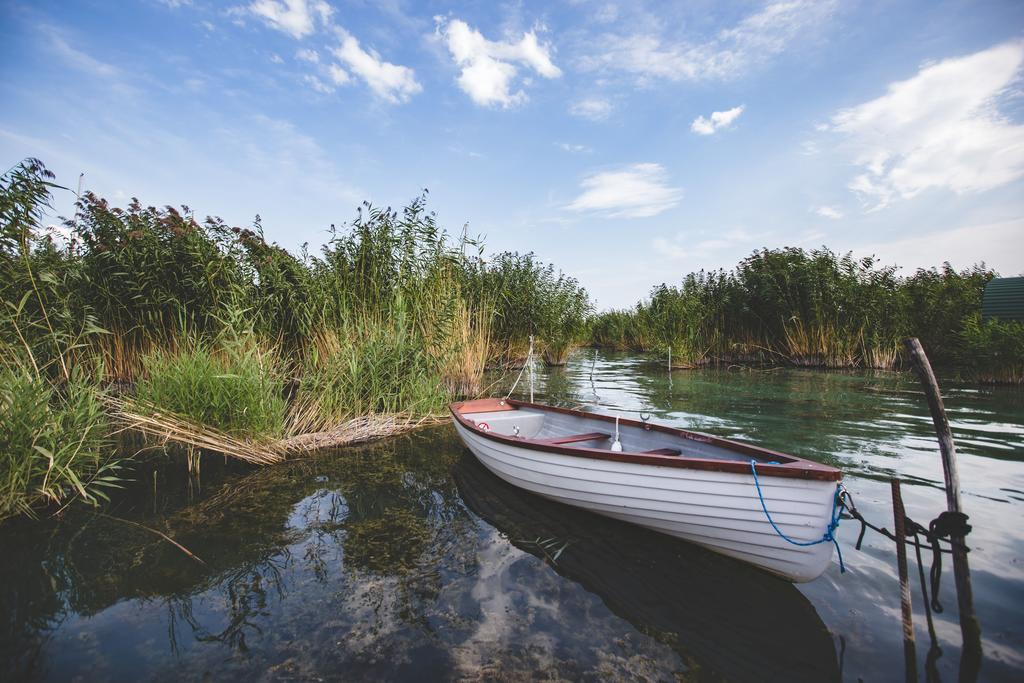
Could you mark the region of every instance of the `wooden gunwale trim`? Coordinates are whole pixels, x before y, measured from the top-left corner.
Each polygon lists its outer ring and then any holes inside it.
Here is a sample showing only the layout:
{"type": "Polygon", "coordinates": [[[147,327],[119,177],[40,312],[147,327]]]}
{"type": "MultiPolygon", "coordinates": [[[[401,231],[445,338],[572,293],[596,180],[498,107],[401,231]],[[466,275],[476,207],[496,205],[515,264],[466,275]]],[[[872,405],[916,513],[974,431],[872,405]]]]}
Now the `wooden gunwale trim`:
{"type": "MultiPolygon", "coordinates": [[[[749,462],[685,456],[651,454],[642,452],[615,452],[596,448],[554,445],[540,440],[509,436],[480,430],[460,412],[460,407],[473,401],[451,403],[449,408],[454,419],[475,434],[492,441],[526,449],[601,460],[698,470],[751,474],[749,462]]],[[[627,418],[619,418],[620,425],[628,425],[720,447],[758,460],[757,471],[759,476],[830,481],[841,481],[842,471],[836,468],[768,449],[723,438],[657,424],[651,424],[627,418]],[[768,464],[774,460],[780,464],[768,464]]],[[[505,402],[512,406],[565,414],[614,423],[616,418],[612,416],[509,399],[505,402]]]]}

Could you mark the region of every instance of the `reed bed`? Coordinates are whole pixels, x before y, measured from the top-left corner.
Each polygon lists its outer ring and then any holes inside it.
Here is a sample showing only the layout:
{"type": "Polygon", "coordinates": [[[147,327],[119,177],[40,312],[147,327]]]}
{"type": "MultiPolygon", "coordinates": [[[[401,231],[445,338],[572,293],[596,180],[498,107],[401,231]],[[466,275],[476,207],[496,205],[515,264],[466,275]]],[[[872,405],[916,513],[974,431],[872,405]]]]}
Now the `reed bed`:
{"type": "Polygon", "coordinates": [[[259,216],[250,227],[232,227],[215,217],[200,219],[186,206],[145,207],[135,199],[122,209],[87,191],[78,198],[74,215],[63,223],[67,239],[57,239],[41,225],[51,192],[62,191],[39,160],[26,160],[0,178],[0,369],[31,378],[3,394],[4,423],[15,424],[20,410],[27,429],[6,435],[9,456],[0,466],[10,485],[0,493],[9,509],[26,509],[40,501],[97,500],[110,478],[108,441],[92,443],[66,459],[43,442],[69,440],[74,430],[96,433],[132,428],[158,444],[173,442],[184,446],[191,467],[204,452],[218,452],[255,464],[268,464],[315,447],[336,446],[398,433],[434,420],[451,399],[479,394],[485,367],[523,354],[530,334],[559,363],[583,340],[589,298],[576,282],[530,255],[507,253],[485,260],[480,241],[443,231],[427,208],[425,192],[399,211],[362,204],[353,220],[332,228],[321,250],[292,253],[266,240],[259,216]],[[87,430],[61,416],[81,409],[80,385],[95,393],[98,411],[87,430]],[[55,455],[50,467],[42,449],[55,455]]]}
{"type": "Polygon", "coordinates": [[[873,258],[857,259],[822,249],[788,248],[755,252],[731,270],[688,274],[679,286],[661,285],[652,289],[649,299],[630,309],[599,314],[591,320],[591,343],[598,347],[671,355],[674,368],[718,364],[785,364],[799,367],[896,369],[903,365],[901,339],[911,335],[921,339],[934,363],[960,369],[980,381],[1017,381],[1024,358],[1022,325],[988,321],[983,325],[978,318],[985,285],[996,273],[980,265],[958,272],[946,264],[937,269],[921,269],[908,276],[898,276],[896,266],[882,266],[873,258]]]}

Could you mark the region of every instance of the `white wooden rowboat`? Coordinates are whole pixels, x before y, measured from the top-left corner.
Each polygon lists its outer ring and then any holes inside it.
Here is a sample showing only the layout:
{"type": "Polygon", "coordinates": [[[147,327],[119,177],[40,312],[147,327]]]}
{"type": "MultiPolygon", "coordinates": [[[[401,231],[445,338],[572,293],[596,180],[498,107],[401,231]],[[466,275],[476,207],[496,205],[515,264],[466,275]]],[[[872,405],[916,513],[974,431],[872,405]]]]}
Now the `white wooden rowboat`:
{"type": "Polygon", "coordinates": [[[830,565],[833,543],[798,545],[781,537],[779,531],[797,544],[821,541],[832,520],[841,470],[822,464],[722,438],[624,418],[618,422],[622,451],[612,450],[616,429],[614,417],[511,400],[483,399],[452,404],[450,408],[458,435],[484,466],[503,480],[535,494],[675,536],[749,563],[797,583],[817,578],[830,565]]]}

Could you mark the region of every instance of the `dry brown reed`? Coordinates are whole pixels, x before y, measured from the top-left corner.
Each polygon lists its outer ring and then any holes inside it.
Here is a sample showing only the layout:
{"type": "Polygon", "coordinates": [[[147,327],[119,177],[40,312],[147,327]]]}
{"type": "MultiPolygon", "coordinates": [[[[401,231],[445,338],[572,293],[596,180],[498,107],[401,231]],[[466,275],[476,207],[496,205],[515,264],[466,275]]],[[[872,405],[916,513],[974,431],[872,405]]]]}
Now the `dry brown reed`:
{"type": "Polygon", "coordinates": [[[199,451],[210,451],[254,465],[269,465],[318,450],[352,445],[405,433],[417,428],[440,423],[444,418],[440,415],[414,416],[398,414],[362,416],[348,420],[329,430],[295,435],[281,439],[259,440],[236,437],[165,411],[127,399],[108,397],[106,401],[108,408],[120,424],[121,430],[140,434],[154,446],[161,447],[171,443],[188,448],[191,458],[199,451]]]}
{"type": "Polygon", "coordinates": [[[446,388],[454,396],[472,396],[478,394],[481,390],[484,372],[491,349],[491,326],[492,318],[491,309],[482,309],[472,310],[464,303],[460,302],[452,323],[452,332],[453,348],[446,358],[442,372],[446,388]]]}

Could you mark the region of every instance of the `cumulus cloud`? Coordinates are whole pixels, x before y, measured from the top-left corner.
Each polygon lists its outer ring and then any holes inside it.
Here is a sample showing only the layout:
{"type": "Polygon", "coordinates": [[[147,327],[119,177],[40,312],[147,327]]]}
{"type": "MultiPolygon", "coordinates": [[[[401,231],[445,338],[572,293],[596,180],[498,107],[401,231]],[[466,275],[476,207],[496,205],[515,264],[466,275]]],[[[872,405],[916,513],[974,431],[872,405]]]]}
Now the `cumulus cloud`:
{"type": "Polygon", "coordinates": [[[661,36],[647,33],[609,34],[594,42],[600,52],[586,57],[580,62],[583,68],[589,70],[615,70],[635,75],[643,83],[652,79],[683,80],[721,79],[736,77],[779,54],[823,24],[832,16],[838,5],[837,0],[777,0],[767,4],[759,11],[746,17],[733,27],[722,31],[710,40],[695,43],[682,40],[663,40],[661,36]]]}
{"type": "Polygon", "coordinates": [[[335,88],[326,83],[316,76],[314,75],[308,74],[304,77],[304,81],[315,91],[321,94],[330,94],[334,92],[335,88]]]}
{"type": "MultiPolygon", "coordinates": [[[[405,103],[414,95],[422,91],[422,87],[416,79],[414,69],[384,61],[376,51],[363,49],[357,39],[342,29],[338,29],[341,45],[330,51],[353,73],[364,81],[377,96],[391,103],[405,103]]],[[[330,74],[335,83],[341,84],[348,81],[348,73],[339,66],[333,64],[330,68],[330,74]]]]}
{"type": "Polygon", "coordinates": [[[255,0],[243,8],[245,12],[257,16],[270,26],[295,38],[300,39],[314,32],[318,24],[327,25],[333,12],[331,7],[325,0],[255,0]]]}
{"type": "Polygon", "coordinates": [[[843,218],[843,213],[834,207],[828,206],[820,206],[815,209],[814,213],[821,217],[833,220],[838,220],[843,218]]]}
{"type": "Polygon", "coordinates": [[[331,81],[336,85],[345,85],[351,82],[351,75],[344,69],[336,64],[331,64],[326,68],[326,72],[331,81]]]}
{"type": "Polygon", "coordinates": [[[581,184],[582,193],[564,208],[574,211],[593,211],[612,217],[647,217],[659,214],[677,205],[682,197],[682,188],[669,186],[665,169],[658,163],[637,163],[618,170],[593,173],[584,179],[581,184]]]}
{"type": "Polygon", "coordinates": [[[588,98],[575,102],[571,105],[569,111],[572,115],[594,121],[602,121],[608,118],[613,109],[612,104],[607,100],[599,98],[588,98]]]}
{"type": "Polygon", "coordinates": [[[437,34],[443,38],[455,62],[461,69],[457,82],[460,88],[476,103],[483,106],[499,106],[507,108],[519,104],[528,98],[522,89],[512,92],[518,73],[516,63],[529,68],[546,79],[559,78],[563,72],[551,61],[551,45],[540,43],[534,31],[526,32],[518,42],[488,40],[480,32],[461,20],[456,19],[451,21],[437,20],[437,34]]]}
{"type": "Polygon", "coordinates": [[[959,194],[989,190],[1024,176],[1024,125],[1014,123],[999,112],[998,101],[1019,78],[1024,57],[1024,41],[998,45],[973,54],[926,65],[912,78],[890,84],[885,95],[839,112],[833,117],[831,129],[845,135],[857,153],[853,161],[864,171],[851,180],[848,187],[875,210],[885,207],[897,198],[911,198],[925,190],[939,188],[959,194]]]}
{"type": "Polygon", "coordinates": [[[319,67],[316,73],[304,77],[305,82],[319,93],[332,93],[335,86],[348,85],[352,80],[353,74],[365,82],[378,97],[392,103],[403,103],[423,90],[412,68],[385,61],[374,49],[364,49],[356,38],[332,21],[333,8],[324,0],[255,0],[249,4],[231,11],[233,15],[251,14],[259,17],[270,26],[297,39],[303,38],[321,27],[336,35],[339,42],[328,50],[339,61],[335,64],[321,58],[320,52],[310,48],[298,49],[296,59],[319,67]]]}
{"type": "Polygon", "coordinates": [[[740,115],[744,110],[745,106],[741,105],[725,111],[716,111],[711,114],[709,119],[702,116],[698,116],[691,125],[691,130],[695,133],[702,135],[712,135],[717,131],[729,127],[740,115]]]}

